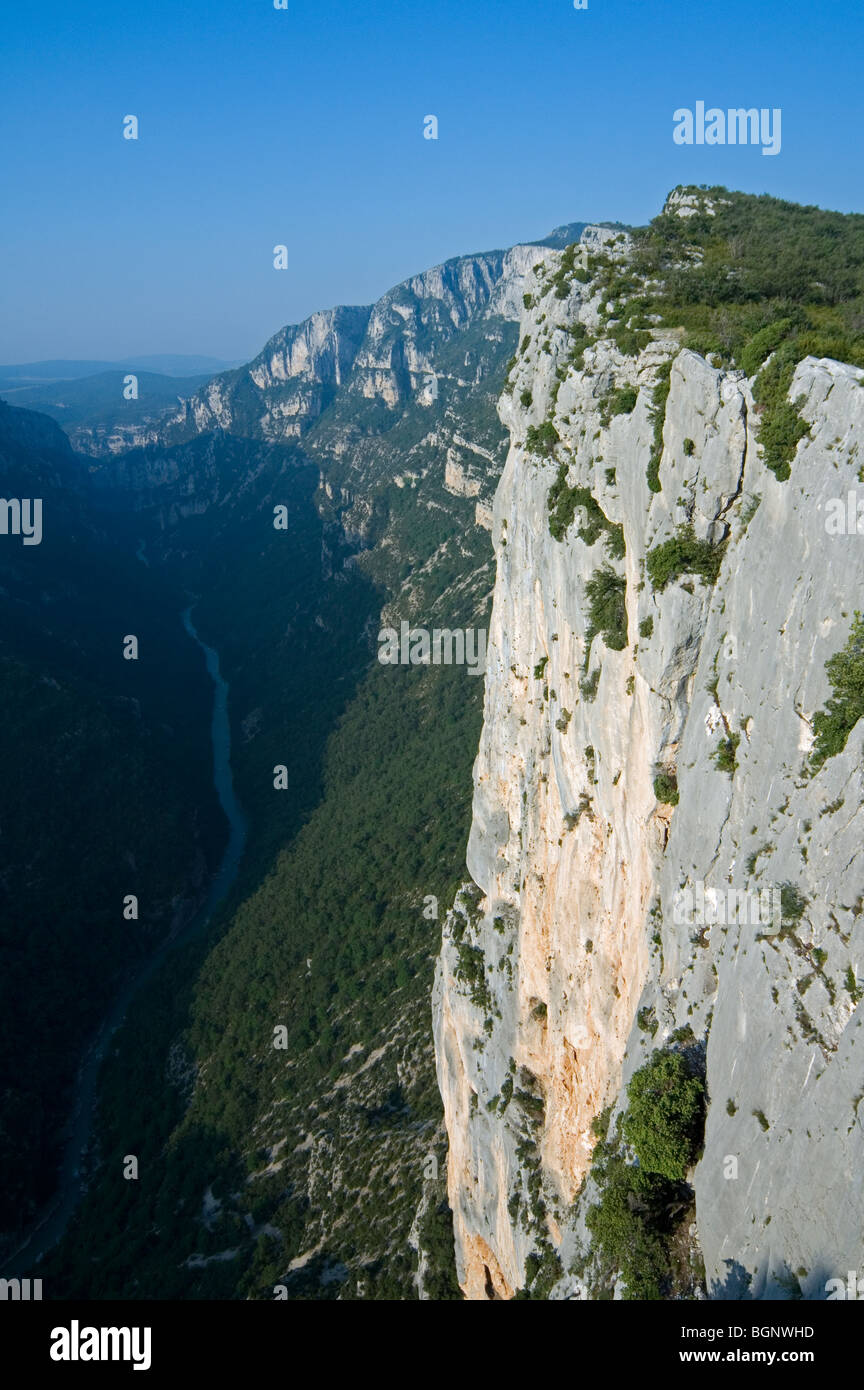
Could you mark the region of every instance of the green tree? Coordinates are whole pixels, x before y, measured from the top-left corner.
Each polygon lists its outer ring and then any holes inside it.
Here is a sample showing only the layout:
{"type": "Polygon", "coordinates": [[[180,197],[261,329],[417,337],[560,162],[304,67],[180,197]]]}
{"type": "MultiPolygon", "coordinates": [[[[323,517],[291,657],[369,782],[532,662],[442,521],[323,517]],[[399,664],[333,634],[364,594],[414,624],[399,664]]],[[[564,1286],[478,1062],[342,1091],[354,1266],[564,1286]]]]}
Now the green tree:
{"type": "Polygon", "coordinates": [[[683,1180],[692,1160],[701,1125],[704,1103],[704,1087],[702,1081],[692,1074],[680,1053],[659,1050],[647,1064],[635,1073],[628,1086],[629,1107],[624,1120],[624,1136],[633,1147],[642,1168],[673,1181],[683,1180]]]}

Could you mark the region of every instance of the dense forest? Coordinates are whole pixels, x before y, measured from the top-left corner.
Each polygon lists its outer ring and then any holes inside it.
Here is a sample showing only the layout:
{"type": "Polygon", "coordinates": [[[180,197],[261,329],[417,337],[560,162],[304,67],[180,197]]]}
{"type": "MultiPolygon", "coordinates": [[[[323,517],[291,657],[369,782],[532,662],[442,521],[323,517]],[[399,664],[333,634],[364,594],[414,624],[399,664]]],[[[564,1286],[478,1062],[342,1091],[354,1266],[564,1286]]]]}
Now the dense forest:
{"type": "MultiPolygon", "coordinates": [[[[247,850],[234,891],[206,932],[180,945],[134,1001],[106,1061],[93,1154],[94,1182],[63,1243],[38,1266],[56,1296],[273,1298],[277,1284],[291,1297],[416,1297],[419,1277],[426,1296],[457,1297],[445,1179],[446,1155],[431,1043],[430,989],[443,916],[462,877],[470,817],[471,767],[480,732],[482,684],[462,667],[382,667],[375,658],[383,612],[431,626],[486,626],[493,573],[488,532],[474,524],[475,502],[444,489],[438,433],[459,431],[502,462],[504,437],[494,406],[516,336],[516,327],[493,316],[438,344],[443,387],[432,409],[409,399],[397,409],[365,415],[339,397],[298,447],[220,435],[130,454],[118,464],[123,482],[175,472],[213,489],[211,504],[183,511],[145,483],[134,492],[134,526],[166,587],[195,597],[195,621],[202,638],[217,649],[230,694],[234,783],[250,824],[247,850]],[[138,1180],[123,1177],[128,1153],[139,1158],[138,1180]],[[362,497],[363,534],[350,522],[362,497]],[[412,477],[408,488],[392,481],[402,468],[412,477]],[[276,786],[275,768],[285,768],[286,790],[276,786]]],[[[97,506],[113,516],[124,491],[97,465],[97,506]]]]}

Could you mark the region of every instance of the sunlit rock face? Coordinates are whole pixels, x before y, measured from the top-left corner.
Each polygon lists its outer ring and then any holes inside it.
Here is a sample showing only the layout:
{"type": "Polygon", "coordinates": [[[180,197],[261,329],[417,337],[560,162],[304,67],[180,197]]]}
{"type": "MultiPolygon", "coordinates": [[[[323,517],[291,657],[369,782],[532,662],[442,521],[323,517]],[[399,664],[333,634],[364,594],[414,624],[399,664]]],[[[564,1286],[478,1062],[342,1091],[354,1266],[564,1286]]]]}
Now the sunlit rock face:
{"type": "MultiPolygon", "coordinates": [[[[486,672],[484,727],[474,773],[474,812],[467,862],[473,885],[460,896],[445,925],[434,1000],[437,1063],[450,1143],[449,1178],[460,1281],[468,1298],[510,1297],[526,1284],[526,1258],[546,1240],[558,1251],[564,1272],[589,1243],[578,1191],[590,1169],[593,1118],[609,1104],[620,1111],[626,1081],[657,1046],[687,1035],[706,1057],[708,1104],[704,1154],[692,1175],[708,1295],[775,1297],[791,1270],[808,1297],[824,1297],[825,1277],[862,1266],[861,1197],[864,1048],[856,982],[864,974],[862,724],[814,776],[806,767],[814,714],[831,694],[824,662],[844,646],[864,587],[864,537],[837,520],[864,459],[864,372],[833,361],[805,359],[789,391],[810,426],[785,483],[762,463],[751,384],[741,373],[720,371],[658,329],[641,354],[624,357],[609,338],[588,347],[580,364],[572,361],[572,326],[579,321],[596,332],[601,306],[591,279],[573,280],[564,299],[542,272],[528,279],[519,358],[498,409],[512,442],[491,518],[497,568],[486,672]],[[684,572],[658,591],[646,571],[646,554],[682,528],[724,549],[716,584],[684,572]],[[611,645],[589,626],[589,580],[607,565],[626,582],[626,630],[611,645]],[[729,891],[763,893],[762,906],[790,884],[806,907],[781,936],[752,912],[724,916],[729,891]],[[583,506],[554,537],[548,500],[562,464],[564,485],[586,489],[605,519],[598,532],[583,506]],[[647,480],[655,439],[654,386],[671,362],[656,492],[647,480]],[[677,775],[678,804],[657,800],[657,774],[677,775]],[[694,924],[688,891],[721,906],[694,924]],[[734,771],[717,764],[718,744],[736,743],[734,771]],[[629,411],[609,412],[613,393],[630,386],[629,411]],[[558,442],[530,434],[550,420],[558,442]]],[[[629,255],[626,236],[590,227],[575,265],[600,246],[616,258],[629,255]]],[[[554,1297],[576,1297],[566,1276],[554,1297]]]]}

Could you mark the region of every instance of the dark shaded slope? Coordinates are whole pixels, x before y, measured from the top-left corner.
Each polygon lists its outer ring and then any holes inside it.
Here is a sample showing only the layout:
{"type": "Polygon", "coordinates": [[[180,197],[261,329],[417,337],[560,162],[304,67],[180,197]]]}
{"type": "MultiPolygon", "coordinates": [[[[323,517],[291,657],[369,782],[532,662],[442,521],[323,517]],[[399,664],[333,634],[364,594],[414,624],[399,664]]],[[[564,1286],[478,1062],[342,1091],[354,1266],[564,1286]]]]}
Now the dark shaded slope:
{"type": "Polygon", "coordinates": [[[124,976],[194,906],[204,889],[224,832],[209,782],[207,734],[208,683],[200,656],[181,628],[178,593],[143,566],[78,492],[82,462],[73,455],[62,432],[44,417],[2,406],[0,410],[0,477],[6,498],[40,498],[43,506],[42,544],[25,547],[20,537],[0,535],[0,862],[0,1163],[0,1229],[12,1239],[50,1195],[77,1061],[124,976]],[[123,660],[123,638],[133,633],[140,641],[140,660],[123,660]],[[139,920],[124,920],[124,898],[139,897],[139,920]]]}

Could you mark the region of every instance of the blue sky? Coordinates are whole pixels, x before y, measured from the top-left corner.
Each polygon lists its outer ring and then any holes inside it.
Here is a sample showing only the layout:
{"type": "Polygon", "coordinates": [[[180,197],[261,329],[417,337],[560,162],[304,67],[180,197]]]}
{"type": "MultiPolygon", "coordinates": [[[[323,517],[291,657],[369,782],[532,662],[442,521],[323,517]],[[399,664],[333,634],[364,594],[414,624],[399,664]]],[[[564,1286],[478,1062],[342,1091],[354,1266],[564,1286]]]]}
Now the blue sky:
{"type": "Polygon", "coordinates": [[[335,303],[368,303],[407,275],[454,255],[543,236],[555,225],[574,220],[648,221],[677,182],[716,183],[847,211],[864,211],[861,154],[864,7],[856,0],[818,5],[799,0],[592,0],[578,12],[570,0],[292,0],[279,12],[270,0],[148,0],[144,3],[42,0],[5,10],[0,101],[4,204],[0,228],[0,363],[59,357],[117,358],[142,353],[202,353],[224,358],[251,357],[280,326],[335,303]],[[750,147],[679,147],[672,141],[672,111],[702,100],[713,106],[782,107],[784,145],[776,158],[750,147]],[[141,121],[138,142],[122,139],[122,118],[131,113],[141,121]],[[288,245],[289,269],[273,270],[273,246],[288,245]],[[439,117],[439,140],[423,140],[423,117],[439,117]]]}

